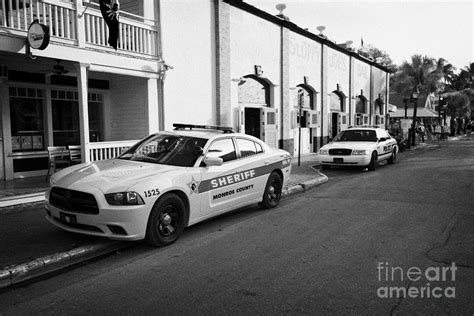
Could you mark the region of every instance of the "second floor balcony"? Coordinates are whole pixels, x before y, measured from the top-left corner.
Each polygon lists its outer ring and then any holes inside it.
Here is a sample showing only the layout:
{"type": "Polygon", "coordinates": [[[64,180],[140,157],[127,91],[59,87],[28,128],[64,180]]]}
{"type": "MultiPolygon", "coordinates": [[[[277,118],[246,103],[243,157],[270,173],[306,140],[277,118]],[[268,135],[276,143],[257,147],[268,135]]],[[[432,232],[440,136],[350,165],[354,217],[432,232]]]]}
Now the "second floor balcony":
{"type": "MultiPolygon", "coordinates": [[[[100,51],[115,51],[107,43],[109,30],[102,16],[97,2],[77,0],[0,0],[0,35],[7,34],[14,36],[26,36],[30,24],[36,19],[41,23],[47,25],[50,30],[50,44],[68,45],[100,51]]],[[[153,18],[146,18],[136,13],[143,12],[154,12],[154,1],[133,1],[121,1],[121,6],[125,9],[120,11],[119,24],[118,53],[136,57],[151,58],[156,58],[158,54],[157,39],[158,32],[156,23],[153,18]],[[138,12],[126,12],[127,8],[138,12]],[[141,10],[133,10],[139,6],[141,10]],[[150,8],[144,6],[151,6],[150,8]]]]}

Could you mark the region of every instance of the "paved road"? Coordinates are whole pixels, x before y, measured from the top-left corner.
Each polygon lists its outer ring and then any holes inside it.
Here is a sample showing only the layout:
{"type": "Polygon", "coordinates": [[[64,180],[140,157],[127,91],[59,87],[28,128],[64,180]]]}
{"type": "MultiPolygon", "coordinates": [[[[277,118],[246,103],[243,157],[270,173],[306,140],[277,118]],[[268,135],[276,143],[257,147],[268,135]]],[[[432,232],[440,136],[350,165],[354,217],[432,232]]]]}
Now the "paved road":
{"type": "Polygon", "coordinates": [[[328,171],[329,182],[311,191],[285,199],[277,209],[264,211],[251,207],[187,229],[182,239],[169,248],[151,249],[142,245],[50,278],[4,291],[0,295],[0,311],[2,315],[25,314],[134,314],[138,313],[193,314],[255,313],[262,314],[285,313],[319,313],[386,314],[393,313],[474,314],[474,250],[471,246],[474,242],[474,185],[474,143],[460,141],[414,155],[408,154],[395,165],[381,166],[374,172],[345,169],[328,171]],[[443,293],[441,298],[385,298],[383,288],[413,288],[424,293],[443,293]],[[405,273],[402,281],[400,271],[410,269],[424,273],[417,281],[410,281],[405,273]],[[445,271],[446,281],[435,282],[436,271],[445,271]],[[384,273],[395,267],[393,277],[384,273]],[[450,268],[454,262],[455,282],[450,268]]]}

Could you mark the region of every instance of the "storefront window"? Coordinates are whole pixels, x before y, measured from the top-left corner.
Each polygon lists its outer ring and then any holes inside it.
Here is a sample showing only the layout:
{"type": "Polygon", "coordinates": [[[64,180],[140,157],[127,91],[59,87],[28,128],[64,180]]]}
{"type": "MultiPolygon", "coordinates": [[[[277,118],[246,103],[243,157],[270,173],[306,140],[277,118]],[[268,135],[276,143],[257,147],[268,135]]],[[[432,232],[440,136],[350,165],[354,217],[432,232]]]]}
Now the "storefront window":
{"type": "MultiPolygon", "coordinates": [[[[52,101],[53,123],[53,141],[55,146],[80,145],[79,107],[78,100],[78,93],[73,91],[51,90],[52,101]]],[[[103,98],[102,94],[92,93],[88,93],[88,104],[89,126],[90,133],[89,137],[91,142],[96,142],[103,139],[103,127],[103,98]]]]}
{"type": "Polygon", "coordinates": [[[10,112],[12,143],[12,152],[36,151],[40,151],[44,149],[43,104],[43,94],[42,90],[30,88],[10,87],[9,89],[10,103],[10,112]]]}
{"type": "Polygon", "coordinates": [[[80,144],[79,112],[78,111],[78,102],[74,100],[65,100],[67,99],[60,100],[52,99],[53,134],[53,140],[54,146],[61,146],[76,145],[80,144]]]}
{"type": "Polygon", "coordinates": [[[88,100],[89,125],[90,133],[90,142],[98,142],[104,140],[103,133],[103,94],[89,93],[88,100]]]}

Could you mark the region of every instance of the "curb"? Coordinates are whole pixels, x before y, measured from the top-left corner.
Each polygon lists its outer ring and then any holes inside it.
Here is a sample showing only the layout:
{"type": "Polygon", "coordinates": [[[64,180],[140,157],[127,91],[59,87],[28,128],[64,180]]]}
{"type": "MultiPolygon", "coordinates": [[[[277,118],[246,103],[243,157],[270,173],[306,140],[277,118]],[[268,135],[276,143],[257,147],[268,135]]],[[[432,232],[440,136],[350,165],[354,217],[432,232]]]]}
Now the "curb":
{"type": "Polygon", "coordinates": [[[328,181],[328,177],[322,173],[318,170],[313,168],[314,171],[318,174],[315,178],[311,180],[305,181],[301,183],[289,186],[288,186],[283,190],[282,195],[283,196],[284,196],[301,192],[304,192],[312,188],[324,183],[328,181]]]}
{"type": "Polygon", "coordinates": [[[26,263],[4,268],[3,270],[0,270],[0,289],[5,288],[24,281],[77,264],[93,258],[113,252],[121,249],[126,248],[126,243],[115,241],[108,241],[80,247],[72,249],[72,250],[35,259],[26,263]]]}
{"type": "Polygon", "coordinates": [[[30,203],[39,202],[44,201],[45,197],[45,192],[46,191],[42,192],[27,194],[17,196],[5,197],[0,199],[0,208],[30,203]]]}
{"type": "MultiPolygon", "coordinates": [[[[82,262],[132,246],[134,243],[115,241],[106,241],[97,243],[72,249],[72,250],[35,259],[29,262],[13,266],[0,269],[0,289],[6,288],[27,280],[69,267],[82,262]]],[[[328,177],[320,172],[316,169],[314,169],[317,174],[314,179],[294,185],[288,186],[282,191],[282,196],[285,196],[306,191],[328,181],[328,177]]]]}

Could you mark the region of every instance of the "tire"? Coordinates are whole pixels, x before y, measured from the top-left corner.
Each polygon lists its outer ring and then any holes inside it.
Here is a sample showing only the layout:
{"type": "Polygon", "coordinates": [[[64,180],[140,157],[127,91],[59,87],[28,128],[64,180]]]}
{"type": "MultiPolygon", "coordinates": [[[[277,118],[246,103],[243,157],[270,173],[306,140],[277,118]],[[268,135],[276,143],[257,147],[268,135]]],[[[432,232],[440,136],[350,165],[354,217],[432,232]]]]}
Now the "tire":
{"type": "Polygon", "coordinates": [[[170,193],[160,198],[153,207],[149,217],[145,238],[147,243],[155,247],[166,246],[175,242],[181,235],[184,229],[186,218],[186,207],[183,201],[178,195],[170,193]]]}
{"type": "Polygon", "coordinates": [[[392,154],[388,160],[387,161],[388,164],[394,164],[397,158],[397,152],[396,148],[393,148],[392,154]]]}
{"type": "Polygon", "coordinates": [[[378,156],[376,152],[373,152],[371,158],[371,160],[368,166],[368,170],[371,171],[375,171],[377,167],[377,164],[378,156]]]}
{"type": "Polygon", "coordinates": [[[322,164],[321,167],[322,170],[329,170],[330,168],[330,166],[328,165],[322,164]]]}
{"type": "Polygon", "coordinates": [[[282,188],[282,180],[280,176],[276,172],[272,172],[269,177],[267,181],[263,196],[262,202],[258,203],[261,208],[268,209],[276,207],[278,205],[281,198],[282,188]]]}

